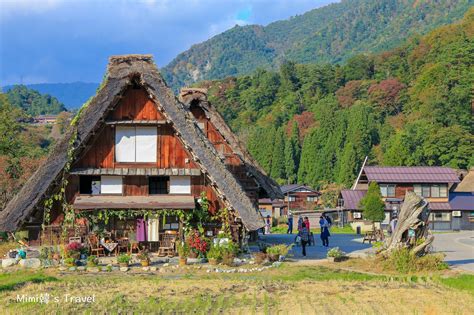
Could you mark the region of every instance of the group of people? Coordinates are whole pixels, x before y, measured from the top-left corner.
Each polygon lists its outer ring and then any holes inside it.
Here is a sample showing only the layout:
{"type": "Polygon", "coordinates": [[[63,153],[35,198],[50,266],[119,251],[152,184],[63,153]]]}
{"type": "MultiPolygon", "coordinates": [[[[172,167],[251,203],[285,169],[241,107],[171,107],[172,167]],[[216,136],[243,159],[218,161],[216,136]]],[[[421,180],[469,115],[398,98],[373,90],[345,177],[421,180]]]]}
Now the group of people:
{"type": "MultiPolygon", "coordinates": [[[[310,229],[310,222],[307,216],[303,219],[300,215],[298,222],[298,233],[297,238],[300,238],[302,249],[302,255],[306,257],[306,247],[310,242],[312,238],[312,233],[310,229]]],[[[322,245],[329,248],[329,240],[330,232],[329,230],[332,224],[332,221],[329,216],[326,215],[326,213],[323,213],[320,218],[319,222],[320,226],[320,237],[322,241],[322,245]]],[[[289,226],[288,233],[292,234],[292,227],[289,226]]]]}

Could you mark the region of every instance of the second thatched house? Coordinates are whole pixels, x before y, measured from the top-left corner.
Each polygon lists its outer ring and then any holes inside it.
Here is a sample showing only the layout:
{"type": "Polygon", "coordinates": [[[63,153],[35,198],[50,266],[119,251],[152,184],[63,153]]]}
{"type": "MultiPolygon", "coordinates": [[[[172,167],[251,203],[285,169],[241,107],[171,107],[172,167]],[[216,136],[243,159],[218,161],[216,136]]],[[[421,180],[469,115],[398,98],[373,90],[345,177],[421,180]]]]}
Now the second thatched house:
{"type": "Polygon", "coordinates": [[[80,236],[91,232],[93,223],[101,222],[99,228],[124,236],[147,237],[159,241],[161,234],[170,231],[181,232],[189,223],[185,220],[200,220],[207,236],[213,235],[225,224],[236,239],[264,225],[257,206],[258,197],[280,197],[281,193],[278,187],[263,171],[251,157],[217,112],[209,104],[203,93],[192,90],[180,95],[182,102],[178,101],[163,80],[150,55],[111,56],[104,83],[89,103],[84,106],[73,121],[70,129],[54,148],[44,164],[34,174],[0,214],[0,231],[28,230],[30,243],[52,240],[60,229],[70,236],[80,236]],[[147,235],[139,236],[141,226],[147,218],[154,218],[147,235]]]}

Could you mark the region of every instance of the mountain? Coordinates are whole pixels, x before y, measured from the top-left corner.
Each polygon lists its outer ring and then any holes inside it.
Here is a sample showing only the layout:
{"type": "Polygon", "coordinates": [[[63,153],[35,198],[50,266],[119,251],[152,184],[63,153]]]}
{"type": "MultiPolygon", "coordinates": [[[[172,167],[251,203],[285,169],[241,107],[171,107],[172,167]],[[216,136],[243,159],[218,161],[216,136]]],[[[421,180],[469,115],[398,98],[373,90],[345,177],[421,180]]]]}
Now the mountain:
{"type": "MultiPolygon", "coordinates": [[[[47,94],[51,95],[55,97],[67,107],[67,109],[72,110],[79,108],[92,96],[94,95],[99,85],[98,83],[72,82],[74,83],[51,83],[33,84],[25,85],[27,88],[35,90],[43,94],[47,94]]],[[[6,93],[15,86],[7,86],[3,88],[6,93]]]]}
{"type": "Polygon", "coordinates": [[[56,98],[48,94],[41,94],[37,91],[29,88],[23,85],[17,85],[10,89],[6,92],[9,102],[12,106],[22,109],[26,114],[33,116],[48,114],[59,114],[59,113],[67,110],[64,105],[56,98]]]}
{"type": "Polygon", "coordinates": [[[216,79],[250,73],[258,68],[275,69],[285,60],[301,63],[319,62],[340,63],[359,53],[383,51],[395,47],[409,36],[415,34],[423,34],[436,27],[461,18],[474,1],[469,0],[344,0],[343,1],[310,11],[304,14],[293,17],[288,20],[278,21],[265,26],[255,25],[237,26],[202,43],[194,45],[188,50],[180,54],[163,69],[163,74],[168,84],[175,88],[192,84],[200,80],[216,79]]]}
{"type": "Polygon", "coordinates": [[[208,88],[210,102],[218,109],[229,124],[246,142],[250,152],[270,175],[281,183],[303,182],[319,188],[332,183],[348,186],[353,182],[365,157],[369,156],[369,163],[383,165],[429,166],[434,165],[465,169],[474,166],[474,126],[472,122],[472,88],[474,81],[474,8],[471,8],[459,22],[437,28],[425,35],[412,37],[396,48],[376,54],[363,54],[352,57],[342,64],[297,64],[293,62],[284,62],[278,71],[260,69],[249,75],[228,78],[221,80],[200,82],[197,86],[208,88]]]}

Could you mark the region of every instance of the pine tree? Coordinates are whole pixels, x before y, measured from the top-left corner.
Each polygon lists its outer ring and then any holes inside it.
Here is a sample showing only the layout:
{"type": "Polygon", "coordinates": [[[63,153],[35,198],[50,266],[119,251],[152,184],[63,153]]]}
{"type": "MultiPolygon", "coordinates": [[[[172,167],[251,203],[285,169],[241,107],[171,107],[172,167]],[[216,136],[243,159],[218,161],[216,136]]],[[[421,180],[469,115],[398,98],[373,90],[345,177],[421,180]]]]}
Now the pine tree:
{"type": "Polygon", "coordinates": [[[286,178],[285,173],[286,175],[285,166],[285,139],[283,130],[284,129],[280,128],[274,132],[274,141],[272,159],[271,168],[271,172],[270,174],[272,178],[277,179],[282,179],[286,178]]]}
{"type": "Polygon", "coordinates": [[[301,151],[299,144],[299,132],[298,127],[296,122],[294,122],[291,133],[290,138],[286,141],[285,146],[285,163],[286,177],[289,183],[296,183],[297,176],[301,151]]]}
{"type": "Polygon", "coordinates": [[[385,204],[382,198],[379,185],[375,182],[370,182],[367,193],[360,201],[360,207],[362,208],[364,217],[366,219],[375,222],[380,222],[384,220],[385,216],[385,204]]]}

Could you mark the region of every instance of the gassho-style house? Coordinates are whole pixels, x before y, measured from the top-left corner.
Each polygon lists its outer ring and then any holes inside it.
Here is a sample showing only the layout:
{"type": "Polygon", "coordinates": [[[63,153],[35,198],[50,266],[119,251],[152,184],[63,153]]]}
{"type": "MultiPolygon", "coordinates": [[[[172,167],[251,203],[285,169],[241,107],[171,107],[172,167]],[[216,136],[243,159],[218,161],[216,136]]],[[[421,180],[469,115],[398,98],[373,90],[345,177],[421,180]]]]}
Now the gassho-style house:
{"type": "Polygon", "coordinates": [[[207,236],[214,236],[224,223],[229,227],[233,238],[240,240],[265,225],[258,211],[258,198],[283,198],[278,185],[265,174],[207,99],[206,91],[201,89],[183,89],[178,100],[166,85],[150,55],[126,55],[110,57],[105,79],[97,93],[79,112],[63,138],[58,142],[45,162],[34,174],[0,214],[0,231],[27,230],[30,244],[55,243],[67,224],[67,236],[84,237],[98,228],[115,233],[117,237],[129,237],[141,242],[159,242],[165,232],[181,235],[187,219],[195,220],[196,216],[185,214],[204,211],[206,220],[202,225],[207,236]]]}

